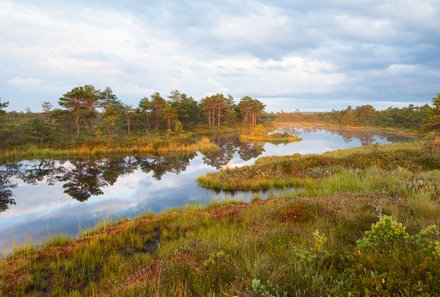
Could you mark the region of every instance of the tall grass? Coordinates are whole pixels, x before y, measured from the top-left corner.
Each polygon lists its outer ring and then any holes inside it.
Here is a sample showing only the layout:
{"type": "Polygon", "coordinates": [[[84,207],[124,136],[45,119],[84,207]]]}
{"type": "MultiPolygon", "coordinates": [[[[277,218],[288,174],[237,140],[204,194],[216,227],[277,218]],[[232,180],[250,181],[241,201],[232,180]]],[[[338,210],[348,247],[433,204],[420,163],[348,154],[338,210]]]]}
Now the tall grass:
{"type": "Polygon", "coordinates": [[[206,137],[202,137],[201,139],[194,142],[190,141],[173,140],[153,139],[147,143],[134,143],[130,145],[124,144],[118,145],[112,144],[82,145],[77,147],[62,149],[31,146],[16,148],[5,150],[0,150],[0,159],[5,159],[31,157],[37,158],[42,157],[76,156],[87,155],[130,154],[153,153],[180,153],[202,151],[216,150],[219,149],[217,145],[212,142],[206,137]]]}
{"type": "Polygon", "coordinates": [[[413,210],[415,215],[420,216],[423,220],[431,222],[433,224],[440,225],[440,202],[433,199],[433,197],[425,192],[414,195],[408,202],[409,208],[413,210]]]}
{"type": "MultiPolygon", "coordinates": [[[[114,223],[105,223],[105,228],[98,228],[89,232],[87,237],[40,247],[26,253],[17,253],[0,262],[0,294],[60,295],[167,296],[274,296],[285,293],[289,296],[318,296],[363,295],[367,289],[374,296],[423,293],[427,296],[437,291],[436,274],[424,279],[424,273],[435,273],[440,259],[416,246],[406,248],[403,244],[398,251],[384,245],[387,258],[366,250],[359,254],[356,240],[361,240],[371,224],[377,221],[374,210],[369,208],[366,200],[355,198],[329,197],[320,201],[315,198],[258,200],[249,204],[231,201],[224,203],[217,202],[207,207],[191,205],[181,209],[170,210],[160,215],[150,215],[114,223]],[[391,281],[397,285],[377,287],[370,271],[383,271],[385,264],[392,275],[380,275],[387,283],[391,281]],[[159,248],[151,253],[145,252],[144,245],[154,236],[156,227],[161,229],[159,248]],[[400,271],[420,260],[422,256],[428,259],[424,267],[413,271],[410,280],[400,271]],[[411,249],[417,248],[417,254],[411,254],[411,249]],[[405,256],[410,262],[401,261],[405,256]],[[374,265],[368,259],[376,261],[374,265]]],[[[385,206],[387,211],[400,208],[390,203],[385,206]]],[[[417,233],[426,226],[410,227],[417,233]]]]}

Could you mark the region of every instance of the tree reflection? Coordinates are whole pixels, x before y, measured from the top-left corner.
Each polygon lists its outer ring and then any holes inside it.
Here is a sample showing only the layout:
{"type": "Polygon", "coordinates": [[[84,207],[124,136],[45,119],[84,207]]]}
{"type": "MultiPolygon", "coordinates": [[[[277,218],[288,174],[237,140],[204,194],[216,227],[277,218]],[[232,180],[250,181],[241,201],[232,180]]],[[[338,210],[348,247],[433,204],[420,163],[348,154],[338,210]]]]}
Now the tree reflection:
{"type": "Polygon", "coordinates": [[[103,193],[101,188],[108,185],[103,176],[103,172],[96,160],[82,160],[72,162],[73,167],[66,169],[66,172],[62,175],[58,176],[58,180],[64,182],[63,187],[66,194],[79,201],[86,201],[91,195],[102,195],[103,193]]]}
{"type": "Polygon", "coordinates": [[[353,141],[353,138],[355,138],[354,132],[349,130],[340,130],[335,133],[339,135],[343,138],[344,142],[349,143],[353,141]]]}
{"type": "Polygon", "coordinates": [[[52,160],[38,160],[37,162],[21,163],[9,164],[9,171],[15,175],[16,177],[29,184],[36,184],[46,178],[46,183],[52,185],[55,183],[57,175],[64,172],[64,168],[56,165],[58,161],[52,160]]]}
{"type": "Polygon", "coordinates": [[[1,170],[0,173],[0,212],[2,212],[8,209],[10,205],[16,205],[15,200],[11,198],[13,194],[11,189],[15,188],[18,185],[10,183],[10,177],[11,177],[9,172],[6,168],[6,170],[1,170]]]}
{"type": "Polygon", "coordinates": [[[253,158],[255,158],[259,156],[265,151],[263,145],[258,143],[240,143],[239,147],[238,148],[238,153],[240,157],[242,160],[247,161],[253,158]]]}
{"type": "Polygon", "coordinates": [[[202,152],[202,157],[205,164],[216,168],[218,169],[227,164],[232,160],[233,156],[237,149],[240,144],[239,138],[237,136],[231,137],[222,137],[218,135],[211,140],[221,149],[206,152],[202,152]]]}
{"type": "MultiPolygon", "coordinates": [[[[159,180],[168,172],[178,174],[186,170],[192,160],[197,154],[187,154],[114,158],[108,158],[97,160],[93,159],[67,160],[47,160],[25,161],[0,165],[0,213],[16,203],[13,198],[13,190],[17,185],[10,181],[15,178],[29,184],[45,183],[49,185],[61,183],[65,193],[79,201],[85,201],[92,196],[102,195],[104,187],[115,184],[121,176],[129,175],[138,169],[147,174],[152,173],[152,177],[159,180]]],[[[264,144],[240,142],[239,137],[235,136],[223,137],[218,135],[211,139],[221,149],[199,153],[206,165],[218,168],[228,164],[236,154],[245,162],[261,155],[264,151],[264,144]]],[[[406,140],[393,134],[364,131],[329,129],[306,128],[301,130],[289,129],[288,133],[296,133],[300,131],[311,133],[322,130],[342,136],[346,142],[355,139],[359,139],[363,146],[373,143],[377,138],[392,142],[406,140]]]]}
{"type": "Polygon", "coordinates": [[[359,137],[360,143],[361,141],[362,146],[365,146],[374,143],[374,134],[370,133],[362,133],[359,137]]]}
{"type": "Polygon", "coordinates": [[[1,166],[0,177],[0,210],[3,211],[7,209],[9,204],[16,204],[12,198],[13,194],[11,189],[17,186],[10,183],[10,178],[13,177],[17,178],[28,184],[37,184],[40,182],[44,182],[49,185],[53,185],[58,182],[61,183],[65,193],[71,197],[79,201],[85,201],[92,196],[102,195],[104,187],[115,184],[119,177],[130,174],[140,167],[144,173],[153,172],[153,177],[159,181],[165,173],[170,172],[178,174],[186,169],[190,161],[197,155],[195,154],[154,156],[144,157],[109,158],[98,160],[91,159],[66,161],[42,160],[27,162],[10,163],[1,166]]]}
{"type": "Polygon", "coordinates": [[[133,157],[128,157],[126,158],[112,158],[101,160],[102,164],[100,166],[102,169],[102,174],[103,178],[109,185],[113,185],[117,180],[121,176],[125,176],[133,172],[137,167],[137,160],[133,157]]]}
{"type": "Polygon", "coordinates": [[[139,157],[137,159],[138,164],[143,172],[149,174],[147,173],[153,172],[153,177],[159,181],[165,173],[170,172],[178,174],[181,172],[185,171],[190,162],[197,154],[181,154],[179,155],[163,155],[159,156],[139,157]]]}
{"type": "Polygon", "coordinates": [[[389,142],[393,143],[398,142],[405,142],[410,141],[414,138],[411,137],[399,135],[387,133],[382,133],[384,134],[379,134],[378,136],[384,139],[389,142]]]}

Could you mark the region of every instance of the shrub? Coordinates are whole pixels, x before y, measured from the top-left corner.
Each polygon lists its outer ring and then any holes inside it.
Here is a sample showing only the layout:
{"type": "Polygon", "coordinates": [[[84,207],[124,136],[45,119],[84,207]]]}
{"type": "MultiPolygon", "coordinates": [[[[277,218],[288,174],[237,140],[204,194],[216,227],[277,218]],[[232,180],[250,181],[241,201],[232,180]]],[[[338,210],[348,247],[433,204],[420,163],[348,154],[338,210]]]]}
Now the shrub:
{"type": "Polygon", "coordinates": [[[409,234],[406,231],[404,226],[400,223],[399,223],[390,216],[383,216],[377,223],[373,224],[371,230],[367,231],[364,237],[357,241],[357,245],[360,250],[366,250],[373,249],[379,251],[384,248],[388,249],[390,244],[396,243],[400,241],[405,241],[409,238],[409,234]]]}
{"type": "Polygon", "coordinates": [[[438,290],[440,279],[440,233],[437,226],[430,226],[414,235],[407,233],[404,226],[389,216],[384,216],[377,223],[373,224],[371,230],[366,232],[364,237],[356,243],[359,249],[352,266],[346,270],[350,275],[343,277],[349,279],[349,287],[345,290],[361,292],[366,296],[438,296],[438,290]]]}

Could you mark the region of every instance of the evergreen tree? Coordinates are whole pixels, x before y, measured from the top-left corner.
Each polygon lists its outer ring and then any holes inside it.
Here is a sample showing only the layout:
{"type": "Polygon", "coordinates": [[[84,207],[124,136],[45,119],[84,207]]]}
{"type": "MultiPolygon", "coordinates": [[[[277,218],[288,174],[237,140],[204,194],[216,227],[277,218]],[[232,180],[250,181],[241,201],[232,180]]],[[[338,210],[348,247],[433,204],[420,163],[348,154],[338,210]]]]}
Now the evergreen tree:
{"type": "Polygon", "coordinates": [[[88,120],[90,127],[93,127],[93,119],[96,115],[96,108],[99,107],[99,102],[104,96],[108,95],[110,89],[108,87],[104,93],[98,90],[96,90],[94,86],[90,85],[84,85],[86,86],[77,87],[66,93],[59,100],[59,104],[64,107],[73,115],[75,123],[77,135],[78,137],[80,134],[80,126],[82,120],[88,120]]]}

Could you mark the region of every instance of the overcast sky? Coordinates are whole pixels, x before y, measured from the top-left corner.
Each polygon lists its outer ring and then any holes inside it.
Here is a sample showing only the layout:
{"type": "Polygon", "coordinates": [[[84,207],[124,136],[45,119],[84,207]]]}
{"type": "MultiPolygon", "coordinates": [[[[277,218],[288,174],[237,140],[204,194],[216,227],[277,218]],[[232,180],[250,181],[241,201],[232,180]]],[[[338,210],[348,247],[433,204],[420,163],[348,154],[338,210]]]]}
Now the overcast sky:
{"type": "Polygon", "coordinates": [[[24,0],[0,0],[0,97],[11,102],[8,110],[23,110],[28,107],[35,111],[40,110],[42,100],[56,104],[61,95],[78,85],[92,84],[101,89],[109,85],[120,99],[136,107],[139,99],[156,91],[166,95],[173,89],[178,89],[198,99],[204,96],[219,92],[232,95],[237,98],[247,95],[262,99],[270,111],[299,109],[305,111],[342,108],[348,105],[372,104],[378,108],[428,103],[440,90],[440,0],[346,0],[214,1],[78,0],[74,1],[24,0]]]}

